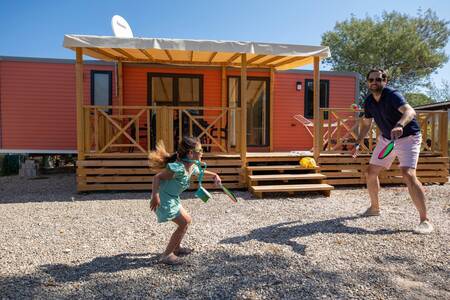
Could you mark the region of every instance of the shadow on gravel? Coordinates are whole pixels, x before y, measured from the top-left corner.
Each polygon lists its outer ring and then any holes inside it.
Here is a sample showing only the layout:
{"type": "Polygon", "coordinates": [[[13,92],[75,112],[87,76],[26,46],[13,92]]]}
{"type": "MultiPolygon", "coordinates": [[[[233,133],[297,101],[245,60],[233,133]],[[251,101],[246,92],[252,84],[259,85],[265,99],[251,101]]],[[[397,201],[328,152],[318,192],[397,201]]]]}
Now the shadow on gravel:
{"type": "MultiPolygon", "coordinates": [[[[351,270],[329,271],[305,259],[292,259],[276,253],[250,254],[238,254],[232,250],[218,250],[192,254],[187,260],[185,265],[172,267],[156,263],[154,258],[145,258],[146,254],[123,254],[110,257],[100,257],[89,262],[78,266],[46,266],[30,274],[11,276],[0,276],[0,289],[2,297],[9,299],[37,298],[42,299],[161,299],[326,299],[380,299],[384,298],[395,299],[399,298],[406,299],[416,298],[414,295],[429,295],[423,298],[445,298],[446,290],[445,272],[447,268],[433,266],[424,272],[421,268],[411,270],[413,277],[418,275],[439,281],[433,287],[440,289],[428,294],[426,287],[411,290],[410,297],[404,297],[404,291],[395,279],[400,275],[405,278],[406,274],[399,274],[396,269],[387,269],[384,258],[375,264],[369,264],[351,270]]],[[[416,266],[406,262],[409,258],[399,257],[393,258],[412,267],[416,266]]]]}
{"type": "Polygon", "coordinates": [[[159,255],[155,255],[149,258],[150,253],[133,254],[129,253],[121,254],[109,257],[98,257],[89,262],[73,266],[62,264],[41,265],[41,270],[49,275],[57,282],[71,282],[85,280],[91,275],[97,273],[114,273],[126,270],[145,268],[152,267],[158,263],[159,255]]]}
{"type": "Polygon", "coordinates": [[[342,222],[361,218],[361,216],[349,216],[303,224],[301,221],[296,221],[281,223],[256,229],[252,231],[247,235],[234,237],[222,240],[220,243],[229,244],[237,244],[251,240],[255,240],[267,243],[272,243],[291,246],[293,251],[302,255],[305,255],[306,245],[300,244],[294,241],[295,238],[310,236],[319,233],[341,233],[365,235],[383,235],[394,234],[402,232],[412,232],[409,230],[395,230],[383,229],[372,231],[366,230],[362,228],[347,226],[342,222]]]}
{"type": "Polygon", "coordinates": [[[323,270],[306,262],[293,262],[285,257],[275,254],[260,254],[237,255],[232,251],[220,250],[189,257],[185,265],[172,267],[160,264],[156,266],[153,258],[143,258],[144,255],[123,254],[111,257],[100,257],[88,263],[77,266],[49,265],[31,274],[20,276],[0,277],[0,287],[6,299],[28,298],[91,299],[126,299],[130,298],[167,299],[233,299],[286,298],[299,299],[319,298],[323,295],[334,296],[345,299],[349,297],[346,290],[341,288],[345,283],[341,274],[323,270]],[[138,273],[132,270],[142,268],[138,273]]]}

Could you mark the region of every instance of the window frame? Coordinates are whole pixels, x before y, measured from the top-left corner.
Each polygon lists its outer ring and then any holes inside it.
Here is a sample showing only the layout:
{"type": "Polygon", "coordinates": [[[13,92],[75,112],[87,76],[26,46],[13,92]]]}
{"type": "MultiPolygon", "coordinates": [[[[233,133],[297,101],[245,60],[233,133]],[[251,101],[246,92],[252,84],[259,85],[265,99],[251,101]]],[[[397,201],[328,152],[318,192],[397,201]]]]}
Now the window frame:
{"type": "MultiPolygon", "coordinates": [[[[305,79],[304,106],[304,117],[308,119],[314,119],[314,98],[312,95],[312,101],[310,102],[308,101],[309,95],[308,83],[311,82],[313,85],[315,80],[308,78],[305,79]],[[309,115],[307,109],[311,106],[312,108],[312,113],[313,114],[309,115]]],[[[320,108],[329,108],[330,92],[329,94],[330,88],[330,80],[326,79],[322,80],[321,78],[320,83],[321,84],[324,82],[327,96],[327,98],[323,100],[324,104],[322,107],[322,99],[323,93],[319,93],[321,98],[319,104],[320,108]]],[[[328,113],[325,113],[324,118],[324,119],[328,119],[328,113]]],[[[320,86],[319,84],[319,88],[320,90],[320,86]]]]}
{"type": "Polygon", "coordinates": [[[169,106],[203,106],[204,99],[203,98],[203,74],[194,74],[172,73],[161,73],[147,72],[147,103],[150,107],[152,104],[152,93],[153,89],[152,84],[152,78],[157,77],[164,77],[173,78],[172,91],[173,98],[172,101],[159,101],[154,105],[163,105],[165,104],[169,106]],[[199,102],[179,102],[179,84],[178,80],[181,78],[195,78],[199,79],[199,102]]]}
{"type": "MultiPolygon", "coordinates": [[[[265,81],[266,83],[267,109],[266,113],[267,127],[265,134],[266,143],[258,145],[251,144],[247,144],[247,146],[254,147],[270,147],[270,133],[271,127],[270,112],[272,108],[270,106],[270,77],[262,76],[251,76],[246,78],[248,80],[252,80],[265,81]]],[[[237,107],[241,108],[241,79],[240,81],[241,76],[237,75],[228,75],[227,78],[227,106],[229,107],[230,94],[229,91],[230,79],[234,78],[238,79],[238,96],[237,107]]]]}
{"type": "Polygon", "coordinates": [[[112,107],[112,71],[106,70],[91,70],[91,85],[90,89],[91,97],[91,102],[90,100],[91,105],[96,105],[95,102],[95,74],[107,74],[109,75],[108,84],[109,97],[108,98],[108,105],[112,107]]]}

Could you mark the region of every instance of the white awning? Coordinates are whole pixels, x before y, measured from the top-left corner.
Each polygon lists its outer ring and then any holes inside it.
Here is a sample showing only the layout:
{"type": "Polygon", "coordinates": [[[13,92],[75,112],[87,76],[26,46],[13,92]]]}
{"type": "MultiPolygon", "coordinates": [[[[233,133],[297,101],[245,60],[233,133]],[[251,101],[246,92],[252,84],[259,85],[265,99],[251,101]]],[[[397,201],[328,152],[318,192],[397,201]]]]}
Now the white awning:
{"type": "Polygon", "coordinates": [[[241,66],[241,54],[247,53],[247,68],[274,68],[278,70],[290,69],[313,63],[313,58],[318,57],[322,59],[330,56],[330,51],[328,47],[285,44],[251,42],[210,40],[190,40],[155,38],[122,38],[106,36],[65,35],[63,46],[70,49],[83,48],[83,54],[99,59],[109,61],[142,62],[199,65],[241,66]]]}

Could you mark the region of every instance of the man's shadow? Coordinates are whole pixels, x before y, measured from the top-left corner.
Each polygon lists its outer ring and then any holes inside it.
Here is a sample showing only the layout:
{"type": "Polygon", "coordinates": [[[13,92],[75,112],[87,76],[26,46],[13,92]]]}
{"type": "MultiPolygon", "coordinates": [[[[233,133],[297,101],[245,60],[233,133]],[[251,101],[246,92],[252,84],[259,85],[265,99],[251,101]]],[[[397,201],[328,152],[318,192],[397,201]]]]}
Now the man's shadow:
{"type": "Polygon", "coordinates": [[[352,216],[348,217],[343,217],[310,223],[302,224],[301,221],[294,221],[281,223],[256,229],[252,231],[247,235],[234,237],[222,240],[220,243],[231,244],[236,244],[252,240],[255,240],[268,243],[291,246],[293,251],[302,255],[305,255],[306,245],[300,244],[293,240],[297,238],[310,236],[319,233],[342,233],[364,235],[383,235],[394,234],[402,232],[412,232],[409,230],[400,230],[380,229],[371,231],[361,228],[348,226],[344,224],[344,222],[361,218],[361,216],[352,216]]]}
{"type": "Polygon", "coordinates": [[[151,257],[147,257],[152,253],[144,253],[138,254],[124,253],[118,255],[107,257],[97,257],[90,261],[79,265],[72,266],[64,264],[52,264],[40,266],[41,270],[49,275],[57,282],[73,282],[86,279],[86,278],[95,273],[113,273],[125,270],[137,269],[151,267],[158,263],[159,259],[159,256],[155,254],[151,257]]]}

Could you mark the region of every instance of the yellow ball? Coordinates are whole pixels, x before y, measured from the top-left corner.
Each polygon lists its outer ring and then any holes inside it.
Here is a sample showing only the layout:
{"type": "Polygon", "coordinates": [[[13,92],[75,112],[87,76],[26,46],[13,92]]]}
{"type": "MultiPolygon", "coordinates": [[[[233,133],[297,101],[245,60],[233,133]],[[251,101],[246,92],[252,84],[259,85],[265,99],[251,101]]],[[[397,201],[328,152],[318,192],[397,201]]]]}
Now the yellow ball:
{"type": "Polygon", "coordinates": [[[312,157],[304,157],[299,161],[300,165],[304,168],[311,168],[311,169],[316,167],[317,165],[315,161],[312,157]]]}

